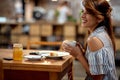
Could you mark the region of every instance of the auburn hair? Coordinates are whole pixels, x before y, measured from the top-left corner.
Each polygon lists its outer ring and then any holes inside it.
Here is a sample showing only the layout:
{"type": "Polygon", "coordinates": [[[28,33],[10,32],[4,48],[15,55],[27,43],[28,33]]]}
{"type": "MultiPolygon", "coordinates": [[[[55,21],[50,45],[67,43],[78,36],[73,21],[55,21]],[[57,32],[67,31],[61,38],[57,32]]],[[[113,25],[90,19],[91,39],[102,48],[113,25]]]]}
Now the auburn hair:
{"type": "Polygon", "coordinates": [[[108,1],[104,0],[83,0],[82,3],[82,4],[88,13],[89,11],[89,14],[93,15],[95,15],[93,16],[98,17],[98,15],[102,15],[104,18],[104,20],[98,24],[98,27],[97,25],[95,29],[101,26],[105,26],[106,30],[108,34],[111,39],[113,45],[114,51],[115,54],[115,42],[113,32],[113,27],[112,23],[111,14],[112,9],[108,1]]]}

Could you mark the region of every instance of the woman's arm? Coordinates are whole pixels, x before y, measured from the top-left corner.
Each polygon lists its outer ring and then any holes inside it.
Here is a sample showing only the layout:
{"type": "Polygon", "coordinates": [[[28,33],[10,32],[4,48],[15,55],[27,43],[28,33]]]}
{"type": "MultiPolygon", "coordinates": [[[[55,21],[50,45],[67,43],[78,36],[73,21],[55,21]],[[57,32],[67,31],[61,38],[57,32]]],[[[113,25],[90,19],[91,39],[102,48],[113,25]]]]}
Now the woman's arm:
{"type": "Polygon", "coordinates": [[[80,52],[76,57],[81,63],[82,65],[85,69],[87,73],[87,74],[91,75],[90,72],[88,63],[84,55],[85,54],[85,50],[81,44],[77,43],[78,48],[79,46],[80,52]]]}
{"type": "Polygon", "coordinates": [[[85,53],[84,49],[83,48],[79,42],[78,44],[77,42],[76,47],[68,45],[68,44],[63,43],[62,45],[62,49],[65,51],[69,52],[72,56],[79,60],[80,63],[81,61],[81,63],[85,69],[88,74],[90,74],[89,67],[88,63],[84,55],[85,53]]]}
{"type": "MultiPolygon", "coordinates": [[[[85,52],[81,45],[79,44],[78,43],[76,47],[71,46],[67,44],[63,44],[62,46],[63,50],[68,52],[73,56],[76,58],[77,58],[84,68],[86,70],[87,74],[93,78],[93,80],[102,80],[104,76],[105,75],[92,75],[90,72],[88,61],[86,60],[85,55],[84,57],[85,52]]],[[[93,42],[91,45],[88,40],[88,43],[89,44],[88,47],[89,47],[93,50],[95,51],[96,50],[102,47],[100,47],[100,46],[96,48],[93,46],[89,46],[92,45],[98,45],[94,43],[98,43],[94,40],[92,39],[90,39],[94,41],[93,42]],[[93,47],[93,48],[92,49],[92,47],[93,47]]],[[[97,40],[99,39],[95,39],[97,40]]],[[[100,43],[99,42],[99,44],[100,44],[100,43]]],[[[91,53],[90,52],[90,54],[91,54],[91,53]]]]}
{"type": "Polygon", "coordinates": [[[79,54],[76,58],[77,58],[85,69],[87,73],[87,74],[91,75],[90,72],[88,63],[85,57],[84,56],[79,54]]]}

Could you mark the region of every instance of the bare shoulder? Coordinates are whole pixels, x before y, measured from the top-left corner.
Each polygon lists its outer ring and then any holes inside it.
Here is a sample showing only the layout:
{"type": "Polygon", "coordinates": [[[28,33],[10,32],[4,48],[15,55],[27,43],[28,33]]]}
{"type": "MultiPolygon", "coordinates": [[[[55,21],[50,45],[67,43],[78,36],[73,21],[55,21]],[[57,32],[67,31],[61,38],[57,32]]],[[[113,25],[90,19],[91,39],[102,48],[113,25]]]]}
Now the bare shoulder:
{"type": "Polygon", "coordinates": [[[88,39],[88,47],[89,47],[91,51],[96,51],[100,49],[104,46],[103,42],[98,38],[96,37],[92,37],[88,39]]]}

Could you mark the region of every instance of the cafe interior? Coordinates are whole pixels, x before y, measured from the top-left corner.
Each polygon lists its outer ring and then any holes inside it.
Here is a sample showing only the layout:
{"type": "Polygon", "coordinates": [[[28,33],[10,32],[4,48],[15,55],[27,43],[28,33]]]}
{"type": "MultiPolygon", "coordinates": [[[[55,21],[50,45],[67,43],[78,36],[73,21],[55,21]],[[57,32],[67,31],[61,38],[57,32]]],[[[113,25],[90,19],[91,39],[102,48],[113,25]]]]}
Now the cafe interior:
{"type": "MultiPolygon", "coordinates": [[[[78,61],[78,60],[69,55],[66,55],[69,53],[65,52],[63,53],[61,50],[61,45],[64,40],[77,41],[84,45],[87,34],[87,32],[85,28],[81,27],[81,20],[80,16],[81,12],[81,0],[0,0],[0,60],[1,58],[0,65],[0,76],[2,76],[1,80],[84,80],[86,75],[86,73],[82,65],[78,61]],[[61,1],[67,1],[68,3],[69,11],[70,15],[67,18],[67,20],[63,19],[65,18],[63,16],[62,21],[58,18],[60,14],[61,13],[57,11],[57,9],[61,1]],[[14,53],[15,46],[22,48],[23,55],[22,60],[23,61],[20,60],[14,61],[13,57],[14,57],[13,53],[14,53]],[[40,55],[44,53],[51,53],[50,55],[56,55],[52,53],[58,53],[62,54],[57,57],[52,57],[44,55],[40,55]],[[21,45],[13,45],[15,44],[23,44],[21,45]],[[39,57],[35,56],[39,54],[39,57]],[[31,55],[34,57],[29,56],[27,55],[31,55]]],[[[113,27],[115,37],[116,47],[116,55],[115,60],[118,78],[120,75],[120,14],[120,0],[107,0],[111,5],[113,9],[112,16],[113,27]]]]}

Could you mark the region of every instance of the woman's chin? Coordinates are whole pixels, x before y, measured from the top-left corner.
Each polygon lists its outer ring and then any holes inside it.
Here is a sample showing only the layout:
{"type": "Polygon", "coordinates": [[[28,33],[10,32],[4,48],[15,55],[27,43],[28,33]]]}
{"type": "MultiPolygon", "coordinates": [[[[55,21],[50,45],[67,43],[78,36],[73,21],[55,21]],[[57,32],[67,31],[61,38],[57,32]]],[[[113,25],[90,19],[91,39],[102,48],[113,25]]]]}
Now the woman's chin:
{"type": "Polygon", "coordinates": [[[81,27],[86,27],[86,25],[85,24],[81,24],[81,27]]]}

